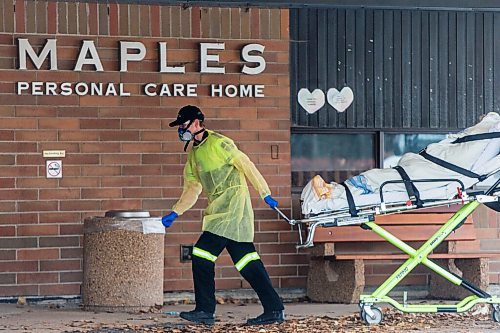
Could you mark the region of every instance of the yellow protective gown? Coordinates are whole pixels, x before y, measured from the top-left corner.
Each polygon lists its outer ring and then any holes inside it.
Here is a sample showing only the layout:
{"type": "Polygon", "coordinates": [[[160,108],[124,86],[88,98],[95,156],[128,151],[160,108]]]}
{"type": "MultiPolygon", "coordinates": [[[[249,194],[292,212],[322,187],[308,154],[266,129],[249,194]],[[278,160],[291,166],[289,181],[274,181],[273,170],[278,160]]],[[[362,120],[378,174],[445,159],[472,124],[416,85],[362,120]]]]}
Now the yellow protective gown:
{"type": "Polygon", "coordinates": [[[270,190],[265,180],[255,166],[243,152],[239,151],[232,140],[218,133],[207,130],[209,135],[198,145],[193,147],[188,154],[188,158],[184,170],[184,185],[183,192],[177,203],[173,206],[172,210],[181,215],[195,204],[202,190],[206,193],[208,200],[208,205],[204,213],[202,230],[240,242],[252,242],[254,237],[254,217],[248,187],[245,178],[248,178],[253,186],[262,198],[271,194],[270,190]]]}

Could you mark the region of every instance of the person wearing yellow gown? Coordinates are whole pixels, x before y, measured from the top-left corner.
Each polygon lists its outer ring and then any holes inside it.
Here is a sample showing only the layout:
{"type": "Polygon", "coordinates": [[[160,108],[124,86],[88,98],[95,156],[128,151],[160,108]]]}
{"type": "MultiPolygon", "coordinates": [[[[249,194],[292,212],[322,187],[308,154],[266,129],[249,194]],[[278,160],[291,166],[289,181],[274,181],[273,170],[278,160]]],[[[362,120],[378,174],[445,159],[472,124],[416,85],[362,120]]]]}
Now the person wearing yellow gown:
{"type": "Polygon", "coordinates": [[[263,315],[247,320],[248,325],[270,324],[284,321],[284,305],[275,290],[253,243],[254,235],[254,218],[249,191],[246,180],[247,178],[261,197],[273,209],[279,204],[272,196],[266,181],[248,157],[238,149],[232,140],[225,136],[205,128],[204,123],[204,115],[197,106],[188,105],[181,108],[176,119],[170,123],[170,127],[178,126],[179,139],[185,143],[185,151],[192,140],[193,146],[188,155],[183,174],[184,179],[183,192],[171,212],[162,218],[163,225],[168,228],[176,218],[194,205],[202,191],[207,195],[208,205],[203,214],[202,234],[193,248],[192,265],[196,306],[194,310],[180,313],[181,317],[192,322],[213,325],[216,302],[214,274],[215,261],[225,247],[239,272],[249,283],[256,292],[264,309],[263,315]]]}

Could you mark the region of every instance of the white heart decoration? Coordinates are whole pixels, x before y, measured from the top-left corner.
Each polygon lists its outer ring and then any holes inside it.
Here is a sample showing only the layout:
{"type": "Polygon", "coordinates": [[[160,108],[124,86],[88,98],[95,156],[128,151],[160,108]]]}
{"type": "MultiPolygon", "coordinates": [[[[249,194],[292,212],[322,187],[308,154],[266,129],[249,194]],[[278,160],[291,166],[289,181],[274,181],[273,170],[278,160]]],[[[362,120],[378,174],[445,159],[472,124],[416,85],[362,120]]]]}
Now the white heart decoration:
{"type": "Polygon", "coordinates": [[[335,88],[330,88],[327,93],[327,100],[329,104],[339,112],[343,112],[352,104],[354,97],[352,89],[349,87],[344,87],[340,92],[335,88]]]}
{"type": "Polygon", "coordinates": [[[307,88],[301,88],[298,93],[298,101],[301,106],[310,114],[312,114],[319,110],[319,109],[325,105],[325,96],[322,90],[316,89],[311,93],[307,88]]]}

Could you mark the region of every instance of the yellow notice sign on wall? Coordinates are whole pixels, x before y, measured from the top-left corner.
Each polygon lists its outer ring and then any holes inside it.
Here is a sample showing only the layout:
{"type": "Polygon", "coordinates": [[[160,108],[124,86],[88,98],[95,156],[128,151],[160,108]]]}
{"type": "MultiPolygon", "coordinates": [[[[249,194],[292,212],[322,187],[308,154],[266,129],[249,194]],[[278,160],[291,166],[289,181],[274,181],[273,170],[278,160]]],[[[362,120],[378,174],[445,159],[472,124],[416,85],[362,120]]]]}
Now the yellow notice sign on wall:
{"type": "Polygon", "coordinates": [[[65,157],[65,150],[44,150],[43,153],[43,157],[65,157]]]}

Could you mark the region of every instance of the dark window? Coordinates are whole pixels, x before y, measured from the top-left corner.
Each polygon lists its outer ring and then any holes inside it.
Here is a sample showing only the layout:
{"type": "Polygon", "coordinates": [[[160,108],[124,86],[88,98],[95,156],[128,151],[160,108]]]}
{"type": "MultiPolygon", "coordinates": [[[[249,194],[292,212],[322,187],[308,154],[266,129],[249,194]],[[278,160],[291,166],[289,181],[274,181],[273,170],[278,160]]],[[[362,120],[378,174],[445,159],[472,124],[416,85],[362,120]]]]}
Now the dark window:
{"type": "Polygon", "coordinates": [[[372,168],[376,167],[376,159],[375,138],[374,134],[350,134],[328,133],[315,134],[309,133],[296,133],[291,135],[292,167],[292,185],[296,191],[300,192],[302,187],[306,185],[309,180],[316,175],[321,175],[323,179],[329,181],[342,182],[351,176],[372,168]]]}

